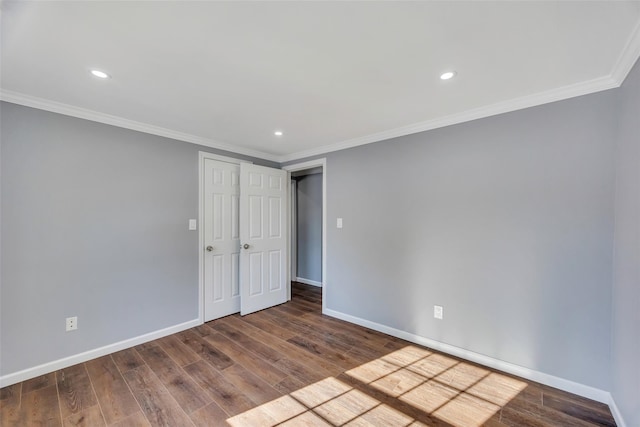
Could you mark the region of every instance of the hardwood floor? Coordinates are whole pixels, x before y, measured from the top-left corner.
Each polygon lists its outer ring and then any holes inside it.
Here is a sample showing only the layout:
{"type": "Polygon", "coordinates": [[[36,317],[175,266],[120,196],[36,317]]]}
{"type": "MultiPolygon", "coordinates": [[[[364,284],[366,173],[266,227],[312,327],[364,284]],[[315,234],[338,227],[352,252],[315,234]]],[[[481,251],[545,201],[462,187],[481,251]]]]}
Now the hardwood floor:
{"type": "Polygon", "coordinates": [[[186,331],[1,389],[0,398],[1,426],[281,426],[560,426],[616,426],[606,405],[471,363],[390,336],[321,315],[321,289],[294,283],[292,302],[243,317],[233,315],[186,331]]]}

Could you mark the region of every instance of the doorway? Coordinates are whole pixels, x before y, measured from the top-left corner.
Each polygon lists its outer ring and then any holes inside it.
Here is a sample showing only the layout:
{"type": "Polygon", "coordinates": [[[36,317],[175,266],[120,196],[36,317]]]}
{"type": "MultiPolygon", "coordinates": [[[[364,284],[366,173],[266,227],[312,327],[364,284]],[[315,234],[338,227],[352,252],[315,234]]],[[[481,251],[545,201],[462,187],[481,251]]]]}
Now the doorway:
{"type": "Polygon", "coordinates": [[[291,209],[292,220],[291,237],[291,276],[293,281],[322,288],[322,168],[314,168],[307,170],[291,172],[291,209]]]}
{"type": "Polygon", "coordinates": [[[324,158],[286,166],[283,169],[291,173],[291,190],[290,194],[291,218],[290,237],[291,235],[290,252],[291,280],[310,285],[321,287],[322,299],[322,313],[326,311],[326,295],[328,283],[326,273],[326,226],[327,222],[326,185],[327,176],[326,159],[324,158]],[[321,196],[321,202],[317,203],[313,200],[301,200],[301,197],[315,198],[318,191],[321,196]],[[304,215],[303,219],[307,223],[301,224],[296,220],[301,217],[297,214],[304,215]],[[315,211],[318,203],[321,205],[320,212],[315,211]],[[317,222],[318,218],[320,222],[319,231],[317,222]],[[319,183],[321,188],[317,189],[319,183]]]}

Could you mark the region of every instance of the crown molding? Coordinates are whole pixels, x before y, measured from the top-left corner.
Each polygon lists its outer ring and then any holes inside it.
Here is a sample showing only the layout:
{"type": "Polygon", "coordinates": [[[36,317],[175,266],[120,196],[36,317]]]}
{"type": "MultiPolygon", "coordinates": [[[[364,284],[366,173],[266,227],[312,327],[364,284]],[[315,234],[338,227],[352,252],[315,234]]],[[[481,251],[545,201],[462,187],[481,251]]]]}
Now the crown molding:
{"type": "Polygon", "coordinates": [[[526,96],[484,106],[442,117],[351,139],[289,154],[277,155],[234,145],[119,117],[11,91],[0,89],[0,99],[4,101],[120,127],[231,152],[281,163],[293,161],[381,141],[466,122],[584,95],[618,87],[622,84],[640,56],[640,22],[637,23],[631,34],[610,75],[526,96]]]}
{"type": "Polygon", "coordinates": [[[617,81],[620,87],[633,67],[640,57],[640,20],[636,25],[618,59],[613,68],[611,75],[614,80],[617,81]]]}
{"type": "Polygon", "coordinates": [[[281,163],[322,155],[328,153],[416,133],[510,112],[610,89],[620,87],[633,67],[640,57],[640,20],[634,28],[614,66],[610,75],[558,88],[543,92],[485,106],[446,116],[348,140],[290,154],[278,157],[281,163]]]}
{"type": "Polygon", "coordinates": [[[492,104],[450,115],[389,130],[332,144],[309,150],[302,151],[280,157],[281,163],[315,156],[381,141],[466,122],[536,106],[618,87],[620,83],[610,76],[600,78],[565,86],[556,89],[492,104]]]}
{"type": "Polygon", "coordinates": [[[272,154],[202,137],[132,120],[62,103],[3,89],[0,89],[0,100],[7,102],[70,116],[141,132],[204,146],[229,152],[263,159],[278,162],[280,157],[272,154]]]}
{"type": "Polygon", "coordinates": [[[633,67],[640,57],[640,20],[631,33],[609,76],[602,77],[519,98],[480,107],[443,117],[364,136],[343,141],[313,149],[280,156],[281,163],[317,156],[336,151],[342,150],[389,139],[475,120],[562,100],[620,87],[633,67]]]}

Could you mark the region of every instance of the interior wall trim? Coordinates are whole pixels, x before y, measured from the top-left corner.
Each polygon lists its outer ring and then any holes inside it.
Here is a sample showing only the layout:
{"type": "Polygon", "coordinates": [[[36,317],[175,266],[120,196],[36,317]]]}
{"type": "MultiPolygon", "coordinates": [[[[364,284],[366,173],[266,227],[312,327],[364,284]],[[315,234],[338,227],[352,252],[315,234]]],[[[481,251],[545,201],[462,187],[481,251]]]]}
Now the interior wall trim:
{"type": "Polygon", "coordinates": [[[611,77],[617,82],[619,87],[622,84],[633,67],[640,57],[640,22],[638,22],[631,34],[611,73],[611,77]]]}
{"type": "Polygon", "coordinates": [[[612,395],[607,391],[603,390],[521,366],[458,347],[384,325],[337,311],[330,309],[325,309],[322,313],[330,316],[412,342],[429,348],[517,376],[553,387],[603,403],[610,404],[612,395]]]}
{"type": "Polygon", "coordinates": [[[0,88],[0,100],[8,102],[116,126],[227,151],[232,153],[241,154],[281,163],[302,159],[376,142],[492,116],[619,87],[623,82],[640,56],[640,21],[635,27],[628,39],[609,75],[545,91],[476,108],[446,116],[355,138],[328,144],[317,148],[283,155],[278,155],[198,136],[91,110],[0,88]]]}
{"type": "Polygon", "coordinates": [[[608,404],[613,416],[616,423],[617,427],[627,427],[628,424],[625,421],[617,405],[613,396],[614,395],[610,395],[610,398],[608,404]]]}
{"type": "Polygon", "coordinates": [[[305,284],[318,287],[322,287],[323,286],[322,282],[320,282],[309,279],[298,277],[297,278],[296,276],[295,281],[305,284]]]}
{"type": "Polygon", "coordinates": [[[453,125],[537,106],[614,88],[619,87],[621,83],[610,76],[600,78],[543,92],[480,107],[438,118],[348,140],[279,157],[281,162],[285,162],[315,156],[368,144],[453,125]]]}
{"type": "Polygon", "coordinates": [[[5,387],[14,384],[71,366],[113,353],[122,350],[157,339],[183,331],[202,324],[199,319],[189,321],[138,336],[74,355],[66,357],[12,373],[0,376],[0,387],[5,387]]]}
{"type": "Polygon", "coordinates": [[[279,162],[285,162],[328,153],[380,141],[452,125],[536,106],[619,87],[624,81],[631,70],[640,57],[640,22],[637,22],[609,75],[514,99],[504,101],[439,118],[360,137],[339,142],[314,149],[297,152],[279,157],[279,162]]]}
{"type": "Polygon", "coordinates": [[[250,156],[272,161],[278,162],[279,158],[272,154],[228,143],[148,124],[71,105],[12,91],[0,89],[0,100],[11,103],[92,121],[141,132],[168,138],[182,142],[186,142],[226,151],[232,153],[250,156]]]}
{"type": "Polygon", "coordinates": [[[294,164],[290,164],[282,167],[282,169],[290,172],[294,172],[303,170],[314,169],[320,167],[322,168],[322,268],[321,266],[322,271],[321,275],[322,279],[322,313],[327,309],[326,303],[327,299],[327,290],[329,286],[326,280],[327,274],[327,223],[328,219],[327,208],[327,176],[328,178],[327,162],[326,158],[318,158],[316,159],[294,164]]]}

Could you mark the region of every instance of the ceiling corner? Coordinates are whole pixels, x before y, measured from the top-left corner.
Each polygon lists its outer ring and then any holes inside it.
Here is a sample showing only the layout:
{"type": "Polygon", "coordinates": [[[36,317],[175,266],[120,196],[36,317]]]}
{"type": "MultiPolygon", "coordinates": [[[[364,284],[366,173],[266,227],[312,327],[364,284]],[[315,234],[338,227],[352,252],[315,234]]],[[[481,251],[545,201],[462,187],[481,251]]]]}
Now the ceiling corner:
{"type": "Polygon", "coordinates": [[[631,70],[640,57],[640,19],[631,34],[616,63],[615,64],[611,73],[611,77],[617,82],[617,86],[620,86],[624,81],[631,70]]]}

